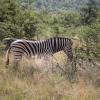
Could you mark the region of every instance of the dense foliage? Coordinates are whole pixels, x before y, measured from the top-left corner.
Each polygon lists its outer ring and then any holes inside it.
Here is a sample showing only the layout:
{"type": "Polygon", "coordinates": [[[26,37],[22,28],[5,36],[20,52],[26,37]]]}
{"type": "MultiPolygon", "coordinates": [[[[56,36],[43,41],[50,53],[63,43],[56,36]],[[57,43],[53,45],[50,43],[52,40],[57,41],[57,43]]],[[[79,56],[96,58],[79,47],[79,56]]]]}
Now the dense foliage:
{"type": "MultiPolygon", "coordinates": [[[[80,10],[72,10],[66,9],[68,10],[62,9],[61,9],[55,12],[54,10],[53,12],[43,9],[39,10],[41,11],[33,10],[33,9],[32,5],[34,0],[0,0],[0,40],[1,40],[6,37],[24,38],[33,39],[33,38],[37,39],[41,39],[53,36],[76,36],[76,35],[80,37],[81,39],[85,41],[86,45],[86,54],[89,57],[94,56],[92,57],[100,58],[100,10],[98,7],[99,1],[97,0],[98,2],[93,1],[95,0],[90,0],[87,2],[86,2],[84,6],[82,6],[80,10]]],[[[39,0],[36,2],[40,2],[37,4],[41,3],[39,0]]],[[[51,2],[48,0],[47,1],[51,3],[54,1],[51,2]]],[[[58,1],[60,0],[56,0],[58,1]]],[[[56,5],[56,2],[55,3],[56,5]]]]}
{"type": "MultiPolygon", "coordinates": [[[[45,9],[49,11],[57,11],[61,9],[64,10],[70,10],[68,9],[73,10],[78,10],[82,7],[84,7],[87,3],[91,1],[91,0],[34,0],[34,5],[33,3],[34,7],[33,8],[37,10],[45,9]]],[[[92,0],[92,1],[96,1],[96,6],[98,6],[99,8],[100,4],[99,0],[92,0]]],[[[21,0],[23,1],[25,0],[23,0],[21,0]]],[[[27,3],[26,1],[25,3],[27,3]]],[[[26,0],[27,1],[29,0],[26,0]]]]}

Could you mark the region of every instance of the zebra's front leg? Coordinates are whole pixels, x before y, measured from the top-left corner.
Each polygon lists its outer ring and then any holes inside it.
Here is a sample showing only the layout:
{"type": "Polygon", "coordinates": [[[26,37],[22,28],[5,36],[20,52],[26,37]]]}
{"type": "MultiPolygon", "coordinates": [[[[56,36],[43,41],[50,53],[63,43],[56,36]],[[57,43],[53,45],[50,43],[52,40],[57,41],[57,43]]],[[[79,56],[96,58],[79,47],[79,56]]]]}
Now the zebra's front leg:
{"type": "MultiPolygon", "coordinates": [[[[69,46],[65,48],[64,49],[64,53],[65,51],[67,61],[67,65],[72,67],[73,56],[72,48],[69,46]]],[[[74,68],[72,68],[72,69],[73,69],[74,68]]]]}
{"type": "Polygon", "coordinates": [[[67,56],[68,56],[67,65],[66,70],[65,68],[66,72],[67,74],[68,72],[68,77],[70,80],[73,79],[74,75],[75,76],[76,69],[76,65],[73,61],[73,55],[72,48],[69,46],[65,48],[64,51],[67,56]]]}

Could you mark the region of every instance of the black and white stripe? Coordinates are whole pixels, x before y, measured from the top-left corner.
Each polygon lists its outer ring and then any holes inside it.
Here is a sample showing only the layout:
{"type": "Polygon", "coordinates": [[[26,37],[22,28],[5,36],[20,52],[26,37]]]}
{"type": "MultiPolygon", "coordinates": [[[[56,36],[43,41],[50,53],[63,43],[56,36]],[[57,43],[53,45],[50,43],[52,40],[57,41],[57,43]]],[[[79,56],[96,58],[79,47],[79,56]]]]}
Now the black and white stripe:
{"type": "Polygon", "coordinates": [[[37,41],[23,40],[17,40],[11,43],[11,44],[7,52],[6,58],[7,60],[6,59],[7,64],[6,62],[7,65],[9,61],[9,54],[12,50],[14,57],[14,61],[20,61],[22,57],[22,56],[31,57],[35,56],[36,55],[42,56],[45,55],[53,55],[55,53],[63,50],[68,57],[68,58],[71,62],[73,58],[72,47],[72,43],[71,39],[67,38],[59,37],[55,37],[53,38],[49,38],[51,39],[37,41]]]}

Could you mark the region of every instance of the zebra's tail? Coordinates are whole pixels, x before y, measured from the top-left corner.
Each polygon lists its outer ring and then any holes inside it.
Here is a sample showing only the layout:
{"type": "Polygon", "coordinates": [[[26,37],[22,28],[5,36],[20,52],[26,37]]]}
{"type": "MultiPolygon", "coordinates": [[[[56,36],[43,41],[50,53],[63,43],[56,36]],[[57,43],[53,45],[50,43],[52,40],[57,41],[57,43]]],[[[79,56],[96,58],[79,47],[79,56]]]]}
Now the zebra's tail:
{"type": "Polygon", "coordinates": [[[18,39],[14,38],[5,38],[3,39],[3,43],[5,46],[4,51],[6,52],[9,48],[12,42],[16,41],[18,39]]]}
{"type": "Polygon", "coordinates": [[[6,63],[5,61],[6,65],[9,65],[9,57],[11,48],[10,46],[6,53],[6,63]]]}

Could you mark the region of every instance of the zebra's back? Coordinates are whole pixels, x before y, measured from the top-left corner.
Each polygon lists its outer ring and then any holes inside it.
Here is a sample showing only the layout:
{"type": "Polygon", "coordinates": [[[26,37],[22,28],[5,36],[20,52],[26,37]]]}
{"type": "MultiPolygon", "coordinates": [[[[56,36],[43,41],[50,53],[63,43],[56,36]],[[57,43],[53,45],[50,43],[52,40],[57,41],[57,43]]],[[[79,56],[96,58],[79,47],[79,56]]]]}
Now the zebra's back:
{"type": "Polygon", "coordinates": [[[17,40],[12,43],[11,46],[10,46],[13,52],[17,52],[18,54],[18,50],[20,54],[21,52],[27,56],[31,56],[30,57],[32,56],[39,55],[43,54],[41,55],[46,54],[53,54],[62,50],[64,50],[64,48],[72,45],[72,41],[68,38],[58,37],[52,37],[54,38],[50,38],[46,40],[35,41],[25,40],[17,40]]]}

